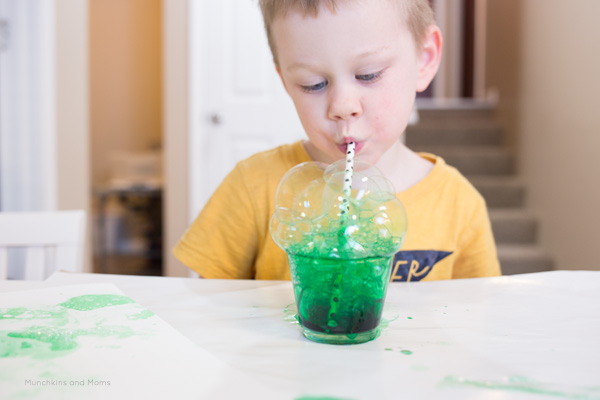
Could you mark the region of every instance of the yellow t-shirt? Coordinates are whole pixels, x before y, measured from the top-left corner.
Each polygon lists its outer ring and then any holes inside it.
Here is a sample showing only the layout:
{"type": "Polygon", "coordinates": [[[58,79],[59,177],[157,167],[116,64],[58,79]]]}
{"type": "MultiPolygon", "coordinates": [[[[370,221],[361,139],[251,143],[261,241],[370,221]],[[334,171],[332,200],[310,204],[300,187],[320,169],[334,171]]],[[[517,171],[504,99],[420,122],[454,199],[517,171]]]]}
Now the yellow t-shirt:
{"type": "MultiPolygon", "coordinates": [[[[277,185],[285,173],[295,165],[311,160],[300,141],[254,155],[238,163],[220,185],[174,249],[175,256],[187,266],[205,278],[231,278],[289,280],[290,274],[286,254],[273,241],[269,232],[269,222],[274,210],[274,198],[277,185]]],[[[501,275],[485,201],[472,185],[454,168],[447,165],[442,158],[421,152],[420,156],[434,163],[433,169],[423,180],[397,196],[405,206],[408,218],[408,228],[404,246],[394,257],[392,281],[412,281],[494,276],[501,275]]]]}

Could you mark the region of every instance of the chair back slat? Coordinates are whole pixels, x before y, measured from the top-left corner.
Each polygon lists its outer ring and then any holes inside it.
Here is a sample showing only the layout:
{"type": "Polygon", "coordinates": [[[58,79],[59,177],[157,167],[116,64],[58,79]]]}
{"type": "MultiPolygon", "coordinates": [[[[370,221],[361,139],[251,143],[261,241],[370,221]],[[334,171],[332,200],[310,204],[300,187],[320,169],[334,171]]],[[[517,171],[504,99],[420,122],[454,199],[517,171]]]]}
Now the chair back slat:
{"type": "Polygon", "coordinates": [[[78,245],[83,243],[85,224],[85,211],[58,211],[56,212],[32,212],[0,213],[0,245],[12,247],[25,246],[65,244],[69,244],[78,245]]]}
{"type": "MultiPolygon", "coordinates": [[[[80,272],[82,271],[76,267],[83,264],[83,253],[80,247],[76,246],[61,246],[51,249],[55,251],[55,255],[53,259],[55,263],[54,270],[62,270],[72,272],[80,272]]],[[[48,267],[52,268],[51,266],[48,267]]]]}
{"type": "Polygon", "coordinates": [[[3,280],[7,279],[8,267],[8,252],[6,248],[0,247],[0,280],[3,280]]]}
{"type": "Polygon", "coordinates": [[[45,277],[45,251],[44,247],[35,246],[27,248],[25,259],[24,272],[24,280],[43,280],[45,277]]]}
{"type": "MultiPolygon", "coordinates": [[[[57,211],[55,212],[20,212],[14,213],[0,212],[0,279],[6,279],[10,272],[8,268],[8,249],[26,249],[23,276],[27,280],[42,280],[58,269],[62,269],[75,272],[83,270],[86,217],[85,211],[57,211]]],[[[17,267],[11,266],[11,272],[17,267]]]]}

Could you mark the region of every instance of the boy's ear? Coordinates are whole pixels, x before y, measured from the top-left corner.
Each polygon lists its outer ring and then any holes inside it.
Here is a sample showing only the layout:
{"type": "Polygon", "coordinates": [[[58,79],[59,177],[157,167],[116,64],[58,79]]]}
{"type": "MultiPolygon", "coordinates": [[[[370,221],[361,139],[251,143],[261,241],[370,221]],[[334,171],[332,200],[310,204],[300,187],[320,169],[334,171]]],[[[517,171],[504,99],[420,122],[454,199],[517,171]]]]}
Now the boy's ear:
{"type": "Polygon", "coordinates": [[[278,65],[274,62],[275,67],[278,74],[284,87],[286,91],[287,92],[289,93],[287,89],[287,87],[284,80],[280,69],[278,65]]]}
{"type": "Polygon", "coordinates": [[[422,49],[420,53],[419,67],[417,81],[417,92],[421,92],[427,89],[427,88],[433,79],[439,68],[442,52],[442,43],[443,41],[440,29],[436,25],[431,25],[427,30],[423,40],[422,49]]]}

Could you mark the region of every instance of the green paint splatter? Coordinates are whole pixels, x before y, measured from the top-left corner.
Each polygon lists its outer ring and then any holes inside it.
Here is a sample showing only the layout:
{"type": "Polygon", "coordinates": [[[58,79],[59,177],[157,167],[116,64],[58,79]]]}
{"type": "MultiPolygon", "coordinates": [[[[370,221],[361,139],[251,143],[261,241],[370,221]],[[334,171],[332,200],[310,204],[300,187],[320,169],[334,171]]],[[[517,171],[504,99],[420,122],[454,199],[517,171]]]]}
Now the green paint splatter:
{"type": "Polygon", "coordinates": [[[386,348],[383,350],[388,351],[393,351],[393,349],[391,348],[386,348]]]}
{"type": "Polygon", "coordinates": [[[408,355],[412,355],[413,353],[412,351],[408,350],[401,350],[400,352],[403,354],[408,355]]]}
{"type": "Polygon", "coordinates": [[[152,311],[148,310],[143,310],[142,312],[135,314],[129,315],[128,314],[127,319],[132,320],[147,319],[155,315],[152,311]]]}
{"type": "Polygon", "coordinates": [[[521,376],[516,376],[510,377],[505,381],[489,381],[475,380],[462,377],[452,376],[448,376],[443,379],[442,385],[471,387],[475,388],[516,392],[530,393],[569,399],[586,400],[600,400],[600,387],[587,387],[580,388],[566,387],[562,385],[537,382],[521,376]]]}
{"type": "Polygon", "coordinates": [[[134,303],[134,300],[126,296],[109,294],[93,294],[89,295],[85,295],[74,297],[58,305],[71,309],[81,311],[88,311],[111,306],[134,303]]]}
{"type": "Polygon", "coordinates": [[[408,317],[406,318],[412,320],[414,318],[410,317],[408,317]]]}

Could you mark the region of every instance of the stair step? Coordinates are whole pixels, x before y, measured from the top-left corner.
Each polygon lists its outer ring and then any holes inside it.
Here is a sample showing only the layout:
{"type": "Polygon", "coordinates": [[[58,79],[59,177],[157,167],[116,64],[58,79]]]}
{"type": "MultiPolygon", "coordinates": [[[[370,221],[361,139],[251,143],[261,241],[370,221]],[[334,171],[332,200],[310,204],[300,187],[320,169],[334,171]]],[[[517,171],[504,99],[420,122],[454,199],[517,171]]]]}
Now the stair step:
{"type": "Polygon", "coordinates": [[[489,214],[496,244],[531,244],[535,242],[537,238],[537,227],[538,223],[535,217],[526,211],[518,209],[490,209],[489,214]]]}
{"type": "Polygon", "coordinates": [[[537,246],[499,245],[497,248],[499,259],[503,275],[509,275],[547,271],[553,270],[553,262],[551,257],[545,252],[537,246]]]}
{"type": "Polygon", "coordinates": [[[525,198],[525,185],[521,180],[513,176],[467,176],[467,178],[485,198],[488,208],[516,208],[524,206],[525,198]]]}
{"type": "Polygon", "coordinates": [[[443,145],[482,146],[502,145],[502,140],[503,132],[500,126],[492,122],[486,121],[482,123],[472,123],[468,121],[459,120],[459,121],[450,123],[424,122],[407,128],[406,137],[406,144],[409,146],[421,146],[430,145],[434,146],[443,145]]]}
{"type": "Polygon", "coordinates": [[[496,146],[470,146],[466,147],[462,146],[412,146],[413,151],[433,153],[441,157],[450,165],[455,166],[463,175],[505,175],[512,174],[514,169],[514,156],[506,149],[496,146]]]}
{"type": "Polygon", "coordinates": [[[489,121],[493,119],[494,105],[488,102],[469,99],[417,99],[416,103],[416,107],[419,117],[419,121],[454,121],[458,120],[479,121],[489,121]]]}

